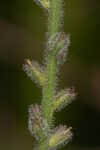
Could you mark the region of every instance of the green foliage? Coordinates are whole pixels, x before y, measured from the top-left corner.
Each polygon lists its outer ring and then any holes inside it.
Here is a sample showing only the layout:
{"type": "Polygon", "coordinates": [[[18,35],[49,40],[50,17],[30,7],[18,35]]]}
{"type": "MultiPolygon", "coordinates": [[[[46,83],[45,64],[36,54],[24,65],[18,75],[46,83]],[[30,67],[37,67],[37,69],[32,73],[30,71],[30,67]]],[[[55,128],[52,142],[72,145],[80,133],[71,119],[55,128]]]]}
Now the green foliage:
{"type": "Polygon", "coordinates": [[[56,80],[56,74],[58,70],[59,65],[63,64],[65,62],[69,44],[70,44],[70,40],[69,35],[66,36],[64,32],[60,31],[61,18],[62,12],[62,4],[61,0],[53,0],[49,1],[45,0],[39,0],[39,4],[40,3],[44,9],[48,9],[49,18],[48,25],[48,36],[47,47],[46,64],[44,68],[44,69],[37,63],[33,61],[32,63],[28,58],[26,61],[25,66],[24,64],[24,69],[29,77],[33,80],[34,80],[40,85],[41,85],[43,92],[42,100],[42,104],[43,105],[39,106],[37,104],[29,106],[29,130],[31,134],[35,137],[38,144],[37,149],[40,150],[50,150],[57,147],[58,149],[58,146],[63,144],[63,143],[67,144],[70,140],[72,137],[72,129],[71,127],[67,128],[66,126],[60,126],[56,129],[52,129],[53,125],[52,118],[53,120],[53,115],[56,110],[60,110],[65,106],[69,104],[75,99],[77,94],[73,88],[66,89],[56,93],[58,93],[59,94],[55,94],[56,80]]]}

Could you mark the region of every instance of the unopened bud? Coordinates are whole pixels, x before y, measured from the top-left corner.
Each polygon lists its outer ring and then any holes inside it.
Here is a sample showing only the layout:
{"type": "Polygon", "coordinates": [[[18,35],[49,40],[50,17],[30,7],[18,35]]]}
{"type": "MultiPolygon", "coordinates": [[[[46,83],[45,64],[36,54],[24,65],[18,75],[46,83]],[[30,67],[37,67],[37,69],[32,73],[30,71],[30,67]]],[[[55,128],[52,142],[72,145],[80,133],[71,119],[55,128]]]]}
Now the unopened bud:
{"type": "Polygon", "coordinates": [[[48,136],[48,132],[49,130],[47,122],[44,118],[41,117],[40,107],[37,105],[31,105],[29,108],[29,129],[30,133],[36,137],[36,139],[41,141],[42,140],[48,136]]]}
{"type": "Polygon", "coordinates": [[[56,95],[54,100],[53,103],[53,108],[54,110],[58,110],[58,111],[62,109],[64,107],[68,105],[74,100],[75,100],[77,93],[76,93],[74,88],[68,88],[70,89],[66,89],[61,91],[56,95]]]}
{"type": "Polygon", "coordinates": [[[64,143],[66,144],[67,143],[71,140],[72,136],[72,131],[71,133],[72,128],[71,127],[67,128],[65,127],[67,126],[62,126],[58,128],[53,135],[51,135],[49,142],[49,147],[52,148],[56,147],[64,143]]]}
{"type": "Polygon", "coordinates": [[[45,78],[45,74],[43,68],[41,67],[40,66],[37,62],[33,62],[32,60],[32,62],[28,59],[26,59],[26,62],[24,66],[24,70],[31,79],[32,80],[37,81],[35,82],[40,83],[38,84],[43,86],[44,84],[45,78]]]}

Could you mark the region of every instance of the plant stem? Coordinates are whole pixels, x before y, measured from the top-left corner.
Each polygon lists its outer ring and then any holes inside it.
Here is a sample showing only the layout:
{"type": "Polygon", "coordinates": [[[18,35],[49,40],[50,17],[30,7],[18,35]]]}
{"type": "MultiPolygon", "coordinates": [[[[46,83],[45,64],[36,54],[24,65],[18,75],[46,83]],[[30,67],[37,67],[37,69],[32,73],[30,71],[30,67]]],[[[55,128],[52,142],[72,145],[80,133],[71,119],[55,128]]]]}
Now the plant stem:
{"type": "MultiPolygon", "coordinates": [[[[48,51],[48,55],[46,61],[47,59],[46,66],[47,64],[46,69],[46,82],[44,88],[43,86],[43,91],[42,108],[42,115],[47,121],[50,129],[51,125],[52,119],[52,104],[54,96],[56,80],[56,57],[54,53],[54,51],[50,51],[49,53],[48,51]]],[[[49,32],[48,30],[49,35],[48,36],[50,37],[56,33],[59,32],[60,28],[60,24],[61,8],[61,0],[50,0],[50,3],[49,18],[48,28],[49,32]]],[[[40,146],[39,144],[38,150],[47,150],[49,149],[47,140],[46,142],[40,143],[40,146]]]]}
{"type": "Polygon", "coordinates": [[[49,29],[48,33],[49,31],[49,36],[51,36],[56,33],[59,32],[61,23],[61,18],[62,10],[61,9],[62,5],[61,1],[63,0],[50,0],[50,5],[49,18],[49,22],[48,27],[49,25],[48,31],[49,29]]]}
{"type": "MultiPolygon", "coordinates": [[[[43,93],[42,108],[42,114],[45,119],[47,119],[48,124],[51,125],[52,117],[51,111],[52,103],[54,95],[55,90],[56,78],[56,57],[54,53],[54,51],[50,52],[48,52],[47,60],[46,65],[47,63],[46,70],[46,83],[43,89],[43,93]]],[[[61,0],[50,0],[50,4],[49,17],[49,21],[48,26],[49,26],[48,30],[49,36],[50,37],[56,33],[59,32],[60,21],[61,11],[61,0]]]]}
{"type": "Polygon", "coordinates": [[[42,114],[45,119],[47,119],[48,124],[49,126],[51,125],[52,117],[51,107],[53,99],[55,89],[56,75],[56,60],[55,55],[54,55],[50,53],[48,56],[47,65],[46,80],[46,84],[44,88],[43,89],[43,93],[42,108],[42,114]]]}

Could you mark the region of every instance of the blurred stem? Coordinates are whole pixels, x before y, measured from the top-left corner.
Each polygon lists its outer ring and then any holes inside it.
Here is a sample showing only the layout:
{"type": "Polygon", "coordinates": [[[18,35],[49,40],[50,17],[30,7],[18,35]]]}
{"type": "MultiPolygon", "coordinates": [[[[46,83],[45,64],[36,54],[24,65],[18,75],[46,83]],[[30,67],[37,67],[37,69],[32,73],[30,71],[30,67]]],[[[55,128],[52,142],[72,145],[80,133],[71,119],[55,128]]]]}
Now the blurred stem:
{"type": "MultiPolygon", "coordinates": [[[[43,88],[43,92],[42,109],[42,114],[43,118],[45,118],[47,120],[49,127],[50,128],[52,120],[52,104],[55,90],[56,78],[56,57],[54,53],[54,51],[50,51],[52,52],[48,52],[48,55],[46,61],[47,59],[46,66],[47,64],[46,69],[46,82],[44,87],[43,88]]],[[[50,0],[50,4],[49,17],[49,21],[48,26],[49,26],[48,30],[49,36],[50,37],[56,33],[59,32],[60,19],[61,13],[61,0],[50,0]]],[[[38,146],[38,150],[48,150],[49,148],[47,140],[46,139],[46,143],[45,141],[40,143],[39,148],[38,146]]]]}

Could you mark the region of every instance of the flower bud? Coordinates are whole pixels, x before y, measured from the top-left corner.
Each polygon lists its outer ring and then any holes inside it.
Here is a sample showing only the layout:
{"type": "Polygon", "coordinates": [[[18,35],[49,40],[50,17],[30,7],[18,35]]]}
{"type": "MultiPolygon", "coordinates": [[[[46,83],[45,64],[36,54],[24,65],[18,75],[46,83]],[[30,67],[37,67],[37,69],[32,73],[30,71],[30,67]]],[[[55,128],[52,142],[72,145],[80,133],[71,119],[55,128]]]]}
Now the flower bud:
{"type": "Polygon", "coordinates": [[[62,109],[64,107],[68,105],[74,100],[75,100],[77,93],[76,93],[74,88],[68,88],[70,89],[66,89],[61,91],[56,95],[54,100],[53,103],[53,107],[51,107],[55,110],[59,110],[58,111],[62,109]]]}
{"type": "Polygon", "coordinates": [[[48,136],[48,132],[49,130],[47,122],[44,118],[41,117],[40,107],[36,104],[37,105],[30,105],[29,110],[29,130],[31,134],[35,136],[37,140],[41,141],[42,140],[48,136]]]}
{"type": "Polygon", "coordinates": [[[42,67],[40,67],[40,66],[37,62],[33,62],[32,60],[32,62],[28,59],[26,59],[26,62],[24,66],[24,70],[31,79],[31,80],[35,80],[37,84],[38,82],[39,84],[39,85],[43,86],[44,85],[45,77],[44,71],[42,67]]]}
{"type": "Polygon", "coordinates": [[[71,127],[67,128],[65,127],[67,126],[60,126],[55,132],[55,133],[51,135],[49,142],[49,146],[50,148],[54,148],[64,143],[66,144],[67,143],[71,140],[72,136],[71,128],[72,129],[71,127]]]}

